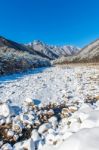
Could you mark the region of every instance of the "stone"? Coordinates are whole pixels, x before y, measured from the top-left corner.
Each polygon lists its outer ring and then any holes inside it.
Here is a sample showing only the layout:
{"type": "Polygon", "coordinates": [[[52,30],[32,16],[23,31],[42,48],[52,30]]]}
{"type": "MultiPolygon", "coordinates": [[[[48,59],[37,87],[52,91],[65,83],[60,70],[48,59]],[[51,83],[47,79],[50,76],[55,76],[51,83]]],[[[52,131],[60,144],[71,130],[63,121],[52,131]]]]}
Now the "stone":
{"type": "Polygon", "coordinates": [[[41,135],[42,134],[47,131],[48,131],[48,129],[52,127],[50,123],[45,123],[39,127],[38,131],[41,135]]]}
{"type": "Polygon", "coordinates": [[[31,137],[32,138],[34,142],[39,141],[41,139],[39,134],[37,130],[35,128],[32,132],[31,137]]]}
{"type": "Polygon", "coordinates": [[[32,139],[31,138],[22,142],[19,142],[14,145],[14,150],[24,150],[22,149],[26,150],[24,149],[29,150],[35,150],[35,145],[32,139]]]}
{"type": "Polygon", "coordinates": [[[13,150],[12,146],[8,143],[4,144],[1,148],[3,149],[1,150],[13,150]]]}
{"type": "Polygon", "coordinates": [[[14,132],[10,130],[8,130],[7,135],[7,137],[13,137],[14,136],[14,132]]]}
{"type": "Polygon", "coordinates": [[[8,117],[11,113],[10,106],[8,104],[4,103],[2,104],[0,104],[0,115],[6,117],[8,117]]]}

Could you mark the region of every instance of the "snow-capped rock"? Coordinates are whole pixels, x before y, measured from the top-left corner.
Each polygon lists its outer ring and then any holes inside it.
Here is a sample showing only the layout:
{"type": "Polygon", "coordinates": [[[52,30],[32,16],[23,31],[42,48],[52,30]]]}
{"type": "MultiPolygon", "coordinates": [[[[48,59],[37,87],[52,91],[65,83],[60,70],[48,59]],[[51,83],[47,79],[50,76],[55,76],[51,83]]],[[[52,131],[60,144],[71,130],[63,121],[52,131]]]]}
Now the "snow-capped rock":
{"type": "Polygon", "coordinates": [[[12,120],[10,116],[9,115],[6,119],[6,124],[10,124],[12,120]]]}
{"type": "Polygon", "coordinates": [[[35,145],[32,139],[29,139],[22,142],[19,142],[14,145],[14,150],[28,149],[29,150],[35,150],[35,145]]]}
{"type": "Polygon", "coordinates": [[[13,137],[14,136],[14,132],[10,130],[8,130],[7,135],[7,137],[13,137]]]}
{"type": "Polygon", "coordinates": [[[34,129],[31,134],[31,137],[35,143],[36,142],[39,141],[41,138],[37,130],[35,129],[34,129]]]}
{"type": "Polygon", "coordinates": [[[26,98],[25,100],[26,104],[31,104],[29,103],[33,104],[34,104],[34,103],[33,99],[29,98],[26,98]]]}
{"type": "Polygon", "coordinates": [[[38,130],[39,133],[42,134],[43,134],[43,133],[48,131],[48,129],[52,127],[50,123],[46,123],[42,125],[41,125],[38,130]]]}
{"type": "Polygon", "coordinates": [[[22,123],[18,121],[18,122],[13,121],[12,128],[12,130],[18,133],[21,133],[23,128],[23,124],[22,123]]]}
{"type": "Polygon", "coordinates": [[[54,134],[48,134],[45,139],[46,144],[51,145],[52,145],[57,141],[54,134]]]}
{"type": "Polygon", "coordinates": [[[58,124],[57,118],[54,116],[50,118],[49,121],[52,125],[53,129],[54,127],[55,129],[58,124]]]}
{"type": "Polygon", "coordinates": [[[3,117],[1,117],[0,120],[0,125],[2,125],[6,123],[6,119],[3,117]]]}
{"type": "Polygon", "coordinates": [[[9,105],[5,103],[1,104],[0,105],[0,115],[6,117],[10,115],[11,115],[11,110],[9,105]]]}
{"type": "Polygon", "coordinates": [[[1,148],[3,149],[1,150],[13,150],[12,146],[8,143],[4,144],[1,148]]]}

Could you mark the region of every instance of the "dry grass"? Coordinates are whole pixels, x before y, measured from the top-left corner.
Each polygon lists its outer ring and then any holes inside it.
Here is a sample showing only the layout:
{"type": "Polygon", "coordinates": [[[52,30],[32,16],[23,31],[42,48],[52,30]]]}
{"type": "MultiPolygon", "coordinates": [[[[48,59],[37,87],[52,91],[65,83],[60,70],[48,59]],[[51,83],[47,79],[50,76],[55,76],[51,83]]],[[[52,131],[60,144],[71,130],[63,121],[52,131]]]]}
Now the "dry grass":
{"type": "Polygon", "coordinates": [[[93,68],[99,69],[99,63],[68,63],[66,64],[58,64],[55,66],[64,67],[87,67],[90,68],[88,67],[93,68]]]}

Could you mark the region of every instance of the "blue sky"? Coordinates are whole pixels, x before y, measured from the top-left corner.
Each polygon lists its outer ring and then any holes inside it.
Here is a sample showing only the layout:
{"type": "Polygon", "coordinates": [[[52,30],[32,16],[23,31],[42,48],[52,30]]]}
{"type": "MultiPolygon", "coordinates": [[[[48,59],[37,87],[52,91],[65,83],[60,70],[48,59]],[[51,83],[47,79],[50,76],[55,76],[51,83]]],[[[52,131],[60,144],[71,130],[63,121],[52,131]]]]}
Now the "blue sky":
{"type": "Polygon", "coordinates": [[[38,39],[43,41],[49,44],[61,45],[68,44],[76,45],[80,47],[82,47],[92,41],[98,38],[99,38],[99,0],[0,0],[0,35],[4,36],[8,38],[16,41],[22,43],[27,43],[36,39],[37,40],[38,39]]]}

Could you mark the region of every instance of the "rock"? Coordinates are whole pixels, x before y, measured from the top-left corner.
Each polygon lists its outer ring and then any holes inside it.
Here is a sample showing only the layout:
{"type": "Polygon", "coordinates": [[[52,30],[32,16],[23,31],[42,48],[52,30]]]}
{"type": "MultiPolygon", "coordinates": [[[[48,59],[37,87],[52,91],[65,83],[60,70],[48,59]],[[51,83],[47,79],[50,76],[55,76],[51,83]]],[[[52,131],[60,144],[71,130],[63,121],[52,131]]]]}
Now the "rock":
{"type": "Polygon", "coordinates": [[[6,119],[6,124],[10,124],[12,120],[11,121],[11,117],[8,116],[6,119]]]}
{"type": "Polygon", "coordinates": [[[1,148],[3,149],[1,150],[13,150],[12,146],[8,143],[4,144],[1,148]]]}
{"type": "Polygon", "coordinates": [[[52,125],[54,128],[58,125],[57,117],[54,116],[50,118],[49,121],[52,125]]]}
{"type": "Polygon", "coordinates": [[[62,118],[67,117],[65,118],[69,117],[70,110],[67,108],[63,108],[61,114],[61,115],[62,118]]]}
{"type": "Polygon", "coordinates": [[[9,105],[5,103],[1,104],[0,105],[0,115],[6,117],[7,117],[11,114],[11,110],[9,105]]]}
{"type": "Polygon", "coordinates": [[[19,137],[17,134],[14,134],[13,139],[15,141],[17,141],[19,137]]]}
{"type": "Polygon", "coordinates": [[[71,113],[75,113],[73,112],[77,111],[78,108],[75,106],[70,106],[69,109],[71,113]]]}
{"type": "Polygon", "coordinates": [[[54,115],[54,111],[51,109],[46,113],[50,116],[54,115]]]}
{"type": "Polygon", "coordinates": [[[12,130],[18,133],[21,133],[23,128],[23,126],[21,122],[13,122],[12,126],[12,130]]]}
{"type": "Polygon", "coordinates": [[[67,108],[63,108],[62,110],[62,114],[66,114],[69,113],[69,109],[67,108]]]}
{"type": "Polygon", "coordinates": [[[36,126],[40,126],[41,124],[41,123],[39,119],[35,119],[34,122],[36,126]]]}
{"type": "Polygon", "coordinates": [[[39,134],[37,130],[35,128],[32,132],[31,137],[35,143],[36,142],[39,141],[41,139],[39,134]]]}
{"type": "Polygon", "coordinates": [[[26,122],[24,121],[29,120],[29,118],[27,114],[20,114],[20,118],[22,122],[26,122]]]}
{"type": "Polygon", "coordinates": [[[13,102],[9,99],[8,98],[5,102],[9,105],[13,102]]]}
{"type": "Polygon", "coordinates": [[[38,150],[41,150],[44,144],[45,144],[44,141],[43,142],[42,140],[38,142],[38,150]]]}
{"type": "Polygon", "coordinates": [[[1,117],[0,120],[0,125],[2,125],[6,123],[6,119],[3,117],[1,117]]]}
{"type": "Polygon", "coordinates": [[[43,133],[48,131],[48,129],[52,127],[50,123],[45,123],[39,127],[38,132],[38,133],[43,134],[43,133]]]}
{"type": "Polygon", "coordinates": [[[96,100],[97,101],[99,101],[99,95],[98,95],[94,97],[96,100]]]}
{"type": "Polygon", "coordinates": [[[26,98],[25,100],[26,104],[34,104],[34,103],[33,99],[29,98],[26,98]]]}
{"type": "Polygon", "coordinates": [[[29,129],[31,129],[31,125],[29,123],[26,127],[29,129]]]}
{"type": "Polygon", "coordinates": [[[0,140],[0,147],[2,147],[3,143],[4,142],[0,140]]]}
{"type": "Polygon", "coordinates": [[[7,135],[7,137],[13,137],[14,136],[14,132],[10,130],[8,130],[7,135]]]}
{"type": "Polygon", "coordinates": [[[35,150],[35,145],[32,139],[31,138],[22,142],[19,142],[14,145],[14,150],[24,150],[22,149],[27,150],[35,150]]]}
{"type": "Polygon", "coordinates": [[[46,144],[51,145],[52,145],[56,142],[57,142],[54,134],[48,134],[45,139],[46,144]]]}

